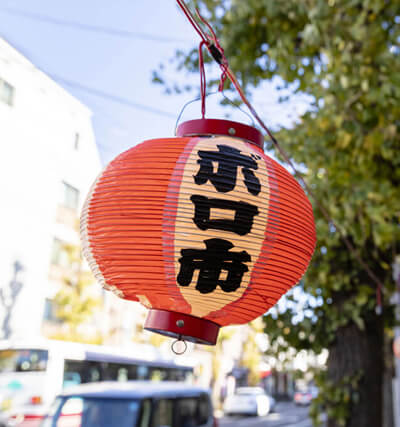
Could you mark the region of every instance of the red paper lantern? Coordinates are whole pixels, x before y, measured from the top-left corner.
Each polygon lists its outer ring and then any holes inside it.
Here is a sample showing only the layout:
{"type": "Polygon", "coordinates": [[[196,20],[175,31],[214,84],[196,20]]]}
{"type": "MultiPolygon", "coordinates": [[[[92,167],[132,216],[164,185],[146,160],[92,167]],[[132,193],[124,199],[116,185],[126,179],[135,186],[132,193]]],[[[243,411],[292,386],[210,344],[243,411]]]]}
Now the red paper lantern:
{"type": "Polygon", "coordinates": [[[263,137],[259,131],[246,125],[224,120],[202,119],[183,123],[178,129],[178,137],[148,140],[119,155],[108,165],[95,182],[84,206],[81,221],[81,233],[85,255],[98,281],[107,289],[128,300],[139,301],[150,310],[145,326],[149,330],[199,343],[215,344],[220,326],[246,323],[266,312],[287,291],[301,279],[311,259],[316,239],[312,207],[299,184],[281,165],[263,153],[263,137]]]}

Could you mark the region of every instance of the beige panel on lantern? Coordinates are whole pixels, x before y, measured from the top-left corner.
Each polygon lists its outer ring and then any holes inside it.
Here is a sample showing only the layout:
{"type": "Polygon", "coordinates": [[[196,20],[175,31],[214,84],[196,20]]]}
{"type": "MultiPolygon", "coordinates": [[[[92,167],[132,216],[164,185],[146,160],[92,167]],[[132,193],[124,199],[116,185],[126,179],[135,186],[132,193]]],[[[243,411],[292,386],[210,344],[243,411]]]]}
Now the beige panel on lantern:
{"type": "MultiPolygon", "coordinates": [[[[263,244],[267,222],[269,195],[268,174],[264,160],[260,156],[260,152],[240,140],[227,137],[202,138],[194,147],[187,160],[180,189],[175,228],[174,253],[175,257],[175,278],[179,274],[180,266],[181,249],[206,249],[204,241],[208,239],[217,238],[230,241],[234,246],[229,252],[239,252],[245,250],[251,257],[251,261],[246,263],[249,272],[244,273],[240,287],[235,292],[224,292],[219,286],[212,292],[203,295],[195,288],[198,277],[198,271],[196,270],[189,286],[184,287],[176,283],[182,295],[192,308],[191,315],[203,317],[214,311],[219,310],[226,305],[239,299],[248,287],[253,267],[258,258],[263,244]],[[236,185],[232,191],[224,193],[218,192],[210,180],[201,185],[197,185],[194,180],[194,176],[198,173],[200,166],[198,162],[200,158],[197,152],[202,151],[219,152],[217,145],[231,146],[241,151],[241,154],[246,156],[255,155],[258,169],[253,171],[261,185],[261,192],[256,196],[251,194],[245,185],[241,167],[237,167],[236,185]],[[241,236],[234,232],[214,229],[202,230],[197,227],[193,220],[195,211],[195,205],[190,199],[191,195],[196,195],[232,201],[242,201],[258,207],[258,214],[254,218],[252,229],[248,234],[241,236]]],[[[211,209],[210,219],[223,219],[232,220],[234,213],[228,210],[211,209]]],[[[219,165],[213,162],[213,170],[215,174],[219,165]]],[[[222,270],[220,280],[224,279],[226,272],[222,270]]]]}

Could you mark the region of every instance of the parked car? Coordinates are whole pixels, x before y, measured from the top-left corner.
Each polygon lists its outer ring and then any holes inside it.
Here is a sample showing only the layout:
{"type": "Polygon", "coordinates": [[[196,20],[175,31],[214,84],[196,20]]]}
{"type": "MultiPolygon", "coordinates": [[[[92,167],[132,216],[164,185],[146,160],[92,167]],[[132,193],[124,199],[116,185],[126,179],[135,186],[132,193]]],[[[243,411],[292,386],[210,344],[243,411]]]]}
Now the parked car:
{"type": "Polygon", "coordinates": [[[0,411],[0,427],[7,427],[8,424],[7,419],[0,411]]]}
{"type": "Polygon", "coordinates": [[[208,390],[201,388],[173,382],[161,382],[129,381],[127,382],[103,382],[80,385],[69,389],[57,397],[48,414],[41,423],[41,427],[109,427],[113,426],[128,427],[217,427],[217,421],[214,417],[212,404],[208,390]]]}
{"type": "Polygon", "coordinates": [[[275,409],[275,399],[271,396],[268,395],[262,387],[238,387],[235,394],[227,397],[224,404],[224,411],[225,415],[251,414],[258,416],[264,416],[275,409]]]}
{"type": "Polygon", "coordinates": [[[300,406],[304,406],[309,405],[314,398],[318,395],[318,390],[316,387],[312,387],[307,389],[303,390],[296,391],[294,395],[294,401],[296,405],[300,406]]]}

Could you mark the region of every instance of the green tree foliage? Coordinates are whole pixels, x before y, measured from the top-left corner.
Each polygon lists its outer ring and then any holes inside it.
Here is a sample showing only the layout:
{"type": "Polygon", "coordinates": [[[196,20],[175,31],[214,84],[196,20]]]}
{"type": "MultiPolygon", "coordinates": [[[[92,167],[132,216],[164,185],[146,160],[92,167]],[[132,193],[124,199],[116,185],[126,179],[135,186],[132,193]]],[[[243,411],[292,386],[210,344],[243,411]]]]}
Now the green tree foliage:
{"type": "MultiPolygon", "coordinates": [[[[266,330],[271,339],[281,336],[285,327],[285,342],[297,348],[330,349],[326,379],[326,400],[330,426],[381,426],[381,400],[383,360],[383,329],[393,325],[393,313],[389,300],[394,285],[391,275],[391,267],[395,254],[400,252],[400,24],[400,2],[386,0],[200,0],[188,2],[191,6],[197,5],[216,30],[232,68],[250,93],[263,82],[278,77],[288,98],[281,101],[290,103],[296,92],[310,95],[310,109],[290,128],[281,130],[276,136],[302,171],[305,180],[362,258],[384,287],[382,316],[376,313],[376,284],[344,244],[339,233],[314,205],[318,242],[316,251],[304,282],[304,291],[318,299],[320,303],[304,307],[308,314],[299,322],[293,325],[293,318],[296,314],[296,301],[291,297],[288,311],[266,317],[266,330]],[[348,378],[347,387],[343,386],[343,378],[348,378]],[[337,405],[339,399],[346,407],[337,405]]],[[[192,51],[177,56],[178,65],[196,71],[196,53],[192,51]]],[[[267,149],[274,149],[267,141],[267,149]]]]}
{"type": "Polygon", "coordinates": [[[262,360],[262,354],[259,348],[256,338],[257,334],[261,334],[263,331],[263,325],[260,319],[256,319],[249,324],[248,334],[246,340],[243,344],[243,348],[240,362],[240,366],[242,366],[248,369],[248,384],[252,386],[258,385],[260,381],[260,364],[262,360]]]}
{"type": "Polygon", "coordinates": [[[82,260],[79,247],[74,245],[65,245],[64,249],[67,255],[70,267],[67,275],[64,277],[62,286],[55,296],[54,301],[56,305],[56,315],[67,327],[67,331],[57,335],[57,338],[66,339],[76,341],[87,341],[88,337],[83,336],[79,331],[79,327],[91,318],[100,304],[100,299],[94,295],[91,289],[94,282],[92,274],[88,271],[82,269],[82,260]]]}
{"type": "Polygon", "coordinates": [[[212,352],[211,366],[212,372],[210,388],[212,389],[212,396],[215,407],[222,410],[221,391],[222,382],[226,379],[223,377],[222,364],[224,348],[224,342],[228,341],[234,336],[235,332],[234,328],[229,328],[229,327],[220,330],[217,342],[215,347],[211,347],[205,346],[204,350],[212,352]]]}

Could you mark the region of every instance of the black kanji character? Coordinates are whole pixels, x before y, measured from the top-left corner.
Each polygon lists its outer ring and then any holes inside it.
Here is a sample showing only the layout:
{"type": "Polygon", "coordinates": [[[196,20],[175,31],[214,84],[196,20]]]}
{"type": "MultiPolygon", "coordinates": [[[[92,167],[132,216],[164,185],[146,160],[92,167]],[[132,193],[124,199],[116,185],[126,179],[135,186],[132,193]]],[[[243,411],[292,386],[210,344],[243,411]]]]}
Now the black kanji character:
{"type": "Polygon", "coordinates": [[[228,192],[234,189],[236,184],[237,172],[237,168],[241,167],[244,178],[244,182],[249,192],[254,195],[258,195],[261,190],[260,180],[255,175],[253,171],[259,169],[255,160],[256,156],[248,156],[241,154],[240,150],[230,146],[222,145],[217,145],[219,151],[199,151],[198,153],[200,158],[197,162],[201,165],[197,174],[194,178],[196,184],[201,185],[210,180],[218,192],[228,192]],[[213,162],[218,162],[218,168],[215,174],[213,170],[213,162]]]}
{"type": "Polygon", "coordinates": [[[235,246],[230,242],[222,239],[213,238],[204,241],[207,249],[182,249],[179,261],[181,266],[180,271],[177,277],[177,281],[180,286],[189,286],[192,280],[195,270],[199,270],[197,283],[195,288],[202,294],[213,292],[219,285],[224,292],[233,292],[239,288],[244,274],[249,269],[245,263],[251,261],[251,257],[246,251],[236,252],[229,252],[229,250],[235,246]],[[227,275],[226,279],[220,281],[220,275],[222,271],[226,271],[227,275]]]}
{"type": "Polygon", "coordinates": [[[194,195],[190,197],[195,206],[195,214],[193,220],[199,229],[203,230],[212,229],[216,229],[234,232],[240,235],[245,235],[250,232],[253,224],[254,216],[259,213],[258,209],[256,206],[240,201],[239,202],[235,201],[212,198],[208,198],[200,195],[194,195]],[[217,209],[235,211],[234,219],[210,219],[211,209],[217,209]]]}

